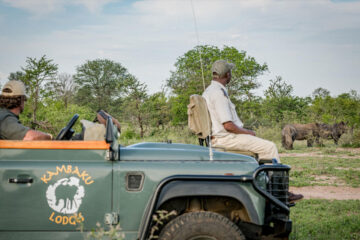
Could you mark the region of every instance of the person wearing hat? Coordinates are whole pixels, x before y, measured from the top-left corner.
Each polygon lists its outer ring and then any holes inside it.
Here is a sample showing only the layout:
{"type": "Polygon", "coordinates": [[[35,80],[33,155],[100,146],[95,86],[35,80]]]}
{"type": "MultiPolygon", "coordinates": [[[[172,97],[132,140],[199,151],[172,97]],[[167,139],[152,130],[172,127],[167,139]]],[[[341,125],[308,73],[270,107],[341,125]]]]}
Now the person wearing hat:
{"type": "Polygon", "coordinates": [[[27,98],[24,84],[20,81],[12,80],[7,82],[4,86],[0,95],[0,140],[52,140],[52,135],[39,131],[33,130],[21,124],[19,117],[20,113],[22,113],[24,109],[24,104],[27,98]]]}
{"type": "MultiPolygon", "coordinates": [[[[213,79],[210,85],[207,87],[202,96],[205,98],[209,112],[212,124],[212,138],[211,140],[212,146],[228,149],[244,151],[249,151],[258,154],[259,159],[275,159],[280,162],[278,151],[276,146],[273,142],[257,137],[254,131],[244,128],[242,122],[239,118],[236,111],[235,106],[230,100],[226,86],[230,81],[232,76],[231,71],[234,66],[234,64],[226,62],[225,60],[219,60],[213,63],[212,68],[213,79]]],[[[304,197],[300,194],[289,193],[289,200],[294,201],[299,200],[304,197]]]]}

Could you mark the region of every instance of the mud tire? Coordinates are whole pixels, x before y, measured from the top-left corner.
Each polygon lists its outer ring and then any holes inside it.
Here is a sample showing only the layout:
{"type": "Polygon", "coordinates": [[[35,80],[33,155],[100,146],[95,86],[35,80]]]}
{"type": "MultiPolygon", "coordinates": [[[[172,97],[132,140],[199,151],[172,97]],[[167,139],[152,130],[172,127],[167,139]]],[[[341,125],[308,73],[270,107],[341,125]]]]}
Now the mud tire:
{"type": "Polygon", "coordinates": [[[159,238],[161,240],[208,240],[245,240],[245,237],[237,226],[227,218],[219,214],[211,212],[194,212],[190,213],[186,213],[174,219],[167,224],[161,232],[159,238]]]}

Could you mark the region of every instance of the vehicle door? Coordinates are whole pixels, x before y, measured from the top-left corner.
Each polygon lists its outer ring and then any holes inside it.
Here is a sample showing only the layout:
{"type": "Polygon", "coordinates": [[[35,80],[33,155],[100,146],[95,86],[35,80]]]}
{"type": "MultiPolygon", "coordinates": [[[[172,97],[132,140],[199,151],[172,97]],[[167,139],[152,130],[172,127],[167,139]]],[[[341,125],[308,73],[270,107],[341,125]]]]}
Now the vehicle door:
{"type": "Polygon", "coordinates": [[[103,141],[42,141],[36,142],[14,141],[0,141],[0,232],[11,231],[73,231],[80,227],[86,230],[95,229],[97,222],[103,223],[105,213],[111,212],[112,186],[112,162],[106,160],[106,152],[110,146],[103,141]]]}

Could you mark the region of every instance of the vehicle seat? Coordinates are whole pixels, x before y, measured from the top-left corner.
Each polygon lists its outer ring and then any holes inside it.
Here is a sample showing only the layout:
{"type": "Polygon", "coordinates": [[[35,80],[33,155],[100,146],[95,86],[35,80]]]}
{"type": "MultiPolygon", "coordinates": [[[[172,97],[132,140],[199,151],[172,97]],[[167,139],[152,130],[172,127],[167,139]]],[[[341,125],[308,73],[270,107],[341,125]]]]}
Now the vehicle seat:
{"type": "Polygon", "coordinates": [[[85,141],[90,140],[98,140],[100,141],[105,139],[106,129],[105,125],[103,124],[96,123],[86,120],[82,120],[79,122],[81,122],[83,130],[83,138],[85,141]]]}

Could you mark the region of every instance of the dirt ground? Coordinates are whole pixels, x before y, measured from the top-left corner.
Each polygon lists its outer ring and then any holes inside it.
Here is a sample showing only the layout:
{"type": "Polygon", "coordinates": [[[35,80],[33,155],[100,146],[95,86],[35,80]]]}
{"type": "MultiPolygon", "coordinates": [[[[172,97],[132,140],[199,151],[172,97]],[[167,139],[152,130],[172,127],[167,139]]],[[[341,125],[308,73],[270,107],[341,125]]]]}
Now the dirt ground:
{"type": "MultiPolygon", "coordinates": [[[[360,188],[355,188],[340,186],[337,187],[333,186],[308,186],[306,187],[290,187],[290,191],[298,194],[299,193],[303,194],[305,199],[318,199],[339,200],[360,200],[360,188]]],[[[283,153],[279,156],[296,157],[315,157],[313,156],[320,157],[324,156],[319,152],[312,152],[308,153],[283,153]]],[[[333,157],[342,158],[342,157],[347,158],[359,158],[360,152],[360,148],[355,148],[357,149],[352,149],[351,153],[358,156],[334,155],[333,157]]],[[[344,151],[346,149],[338,148],[336,152],[340,151],[344,151]]],[[[331,155],[326,155],[326,157],[332,157],[331,155]]],[[[350,151],[347,148],[346,151],[350,151]]]]}
{"type": "Polygon", "coordinates": [[[308,186],[306,187],[290,187],[290,191],[297,194],[301,194],[304,195],[304,199],[318,199],[339,200],[360,200],[360,188],[343,187],[327,186],[308,186]]]}

